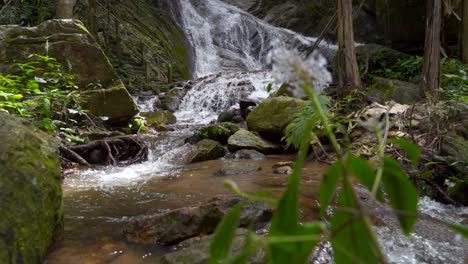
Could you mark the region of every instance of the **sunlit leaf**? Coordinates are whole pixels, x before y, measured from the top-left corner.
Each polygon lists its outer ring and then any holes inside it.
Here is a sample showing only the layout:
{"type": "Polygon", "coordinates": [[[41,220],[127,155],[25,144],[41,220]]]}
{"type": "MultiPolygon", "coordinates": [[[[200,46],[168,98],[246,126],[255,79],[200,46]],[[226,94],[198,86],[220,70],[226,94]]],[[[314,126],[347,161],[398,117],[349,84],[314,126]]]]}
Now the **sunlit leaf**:
{"type": "Polygon", "coordinates": [[[67,135],[67,139],[68,139],[73,142],[80,143],[84,143],[85,141],[86,140],[77,136],[71,135],[67,135]]]}
{"type": "Polygon", "coordinates": [[[219,224],[216,229],[215,234],[210,246],[210,255],[209,264],[216,264],[227,257],[237,228],[238,227],[243,206],[242,202],[231,209],[222,220],[219,224]]]}
{"type": "Polygon", "coordinates": [[[319,198],[320,206],[320,215],[323,216],[325,215],[327,207],[328,207],[336,191],[337,186],[339,178],[342,176],[342,171],[340,161],[336,161],[336,162],[329,166],[326,171],[324,175],[320,184],[319,198]]]}
{"type": "Polygon", "coordinates": [[[384,185],[384,189],[388,195],[391,205],[394,209],[398,211],[398,219],[403,230],[406,235],[410,234],[417,219],[417,214],[418,194],[416,188],[414,187],[406,174],[400,166],[395,160],[388,158],[384,158],[384,167],[382,180],[384,185]]]}
{"type": "Polygon", "coordinates": [[[415,167],[416,166],[417,166],[419,162],[421,154],[419,147],[415,144],[409,141],[403,139],[399,139],[393,138],[388,140],[395,145],[397,145],[407,152],[409,158],[415,167]]]}

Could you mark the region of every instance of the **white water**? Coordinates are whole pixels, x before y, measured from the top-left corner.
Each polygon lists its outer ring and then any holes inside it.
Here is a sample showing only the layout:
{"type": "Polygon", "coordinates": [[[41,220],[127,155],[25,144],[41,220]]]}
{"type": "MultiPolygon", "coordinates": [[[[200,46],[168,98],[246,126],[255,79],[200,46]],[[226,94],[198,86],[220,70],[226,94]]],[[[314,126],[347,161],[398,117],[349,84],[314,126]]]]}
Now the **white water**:
{"type": "MultiPolygon", "coordinates": [[[[197,78],[220,72],[249,71],[265,70],[268,54],[272,49],[283,46],[291,50],[298,50],[304,54],[312,47],[316,39],[304,36],[289,30],[272,26],[238,8],[218,0],[179,0],[181,8],[183,26],[187,37],[193,46],[194,52],[195,69],[194,74],[197,78]]],[[[337,47],[326,43],[320,46],[321,53],[331,53],[337,47]]]]}

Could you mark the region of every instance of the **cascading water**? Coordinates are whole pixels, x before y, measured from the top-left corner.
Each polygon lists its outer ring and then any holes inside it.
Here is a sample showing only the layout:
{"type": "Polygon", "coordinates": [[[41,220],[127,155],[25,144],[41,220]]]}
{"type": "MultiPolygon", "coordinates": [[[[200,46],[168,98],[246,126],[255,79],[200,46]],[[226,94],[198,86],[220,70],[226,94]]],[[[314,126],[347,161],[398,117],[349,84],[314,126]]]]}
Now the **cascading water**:
{"type": "MultiPolygon", "coordinates": [[[[325,66],[324,59],[319,57],[316,52],[306,57],[316,39],[306,37],[286,29],[274,27],[235,7],[218,0],[195,1],[191,0],[180,0],[176,3],[181,10],[181,22],[187,36],[193,46],[195,63],[194,76],[203,78],[199,79],[185,97],[176,114],[179,120],[204,124],[214,120],[220,112],[236,105],[239,99],[248,99],[258,101],[265,98],[269,95],[267,86],[273,91],[279,86],[273,79],[270,72],[278,52],[288,55],[293,55],[282,51],[295,51],[302,60],[310,62],[308,66],[314,66],[316,83],[316,89],[320,90],[330,82],[331,78],[325,66]]],[[[334,53],[335,46],[324,44],[319,48],[320,52],[329,55],[334,53]]],[[[290,70],[282,67],[283,72],[290,70]]]]}

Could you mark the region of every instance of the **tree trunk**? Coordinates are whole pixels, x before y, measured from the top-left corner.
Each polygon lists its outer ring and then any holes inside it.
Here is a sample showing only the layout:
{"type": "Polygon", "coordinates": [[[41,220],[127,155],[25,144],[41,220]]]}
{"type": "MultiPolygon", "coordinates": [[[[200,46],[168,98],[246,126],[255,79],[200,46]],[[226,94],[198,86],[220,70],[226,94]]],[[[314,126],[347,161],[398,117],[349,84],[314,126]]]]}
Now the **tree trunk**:
{"type": "Polygon", "coordinates": [[[337,62],[339,81],[339,85],[341,90],[341,94],[344,95],[348,94],[352,90],[361,87],[361,82],[359,74],[355,51],[352,10],[352,0],[338,0],[338,41],[339,47],[337,57],[337,62]]]}
{"type": "Polygon", "coordinates": [[[429,95],[434,99],[438,99],[438,89],[440,85],[440,54],[441,42],[440,38],[441,34],[442,3],[441,0],[428,0],[426,24],[425,49],[424,60],[423,73],[419,91],[420,91],[420,96],[423,98],[429,95]]]}
{"type": "Polygon", "coordinates": [[[468,64],[468,0],[464,0],[463,3],[463,12],[462,29],[462,33],[461,31],[462,37],[462,59],[465,64],[468,64]]]}
{"type": "Polygon", "coordinates": [[[73,10],[76,3],[76,0],[59,0],[57,6],[57,18],[64,19],[68,19],[73,17],[73,10]]]}

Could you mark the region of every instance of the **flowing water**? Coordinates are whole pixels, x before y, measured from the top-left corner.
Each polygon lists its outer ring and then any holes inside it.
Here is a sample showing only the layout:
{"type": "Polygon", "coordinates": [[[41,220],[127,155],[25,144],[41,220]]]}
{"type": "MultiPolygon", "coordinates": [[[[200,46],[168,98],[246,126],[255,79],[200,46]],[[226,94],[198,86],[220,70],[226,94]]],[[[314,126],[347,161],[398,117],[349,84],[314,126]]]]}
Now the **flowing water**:
{"type": "MultiPolygon", "coordinates": [[[[315,39],[302,36],[289,30],[274,27],[235,7],[218,0],[178,0],[173,2],[173,13],[182,26],[193,49],[194,75],[197,79],[191,89],[184,98],[177,112],[178,123],[172,126],[174,131],[153,133],[143,136],[150,148],[149,161],[124,167],[100,167],[80,171],[64,179],[64,199],[65,229],[64,238],[49,255],[47,263],[155,263],[158,256],[173,249],[156,245],[143,246],[126,243],[122,237],[122,229],[134,216],[163,212],[171,209],[200,204],[217,195],[231,194],[223,186],[224,177],[215,176],[217,172],[229,163],[260,166],[262,170],[232,177],[243,191],[253,193],[259,190],[267,190],[274,196],[280,196],[288,178],[273,173],[272,166],[276,162],[294,160],[293,155],[274,155],[263,161],[217,160],[185,165],[184,158],[194,148],[183,140],[188,137],[201,125],[212,122],[220,112],[237,106],[239,99],[262,100],[278,87],[277,81],[273,80],[272,75],[283,81],[290,77],[290,66],[283,62],[294,62],[299,58],[314,77],[316,90],[323,89],[331,80],[330,74],[326,71],[325,58],[329,58],[337,47],[325,43],[319,50],[324,56],[314,53],[306,57],[315,39]],[[294,53],[284,53],[291,49],[294,53]]],[[[447,246],[416,237],[406,238],[381,228],[377,230],[386,251],[394,263],[423,263],[421,256],[425,252],[437,255],[437,250],[447,250],[447,246]]],[[[309,161],[302,170],[301,195],[310,199],[317,199],[318,187],[325,165],[309,161]]],[[[466,221],[466,209],[449,208],[428,200],[422,200],[420,207],[435,217],[449,218],[456,222],[466,221]]],[[[142,112],[152,112],[157,98],[146,95],[135,97],[142,112]]],[[[331,258],[330,247],[316,253],[321,263],[328,263],[331,258]]],[[[312,219],[316,217],[313,212],[305,212],[304,217],[312,219]]],[[[455,263],[447,254],[442,256],[449,259],[448,263],[455,263]]]]}

